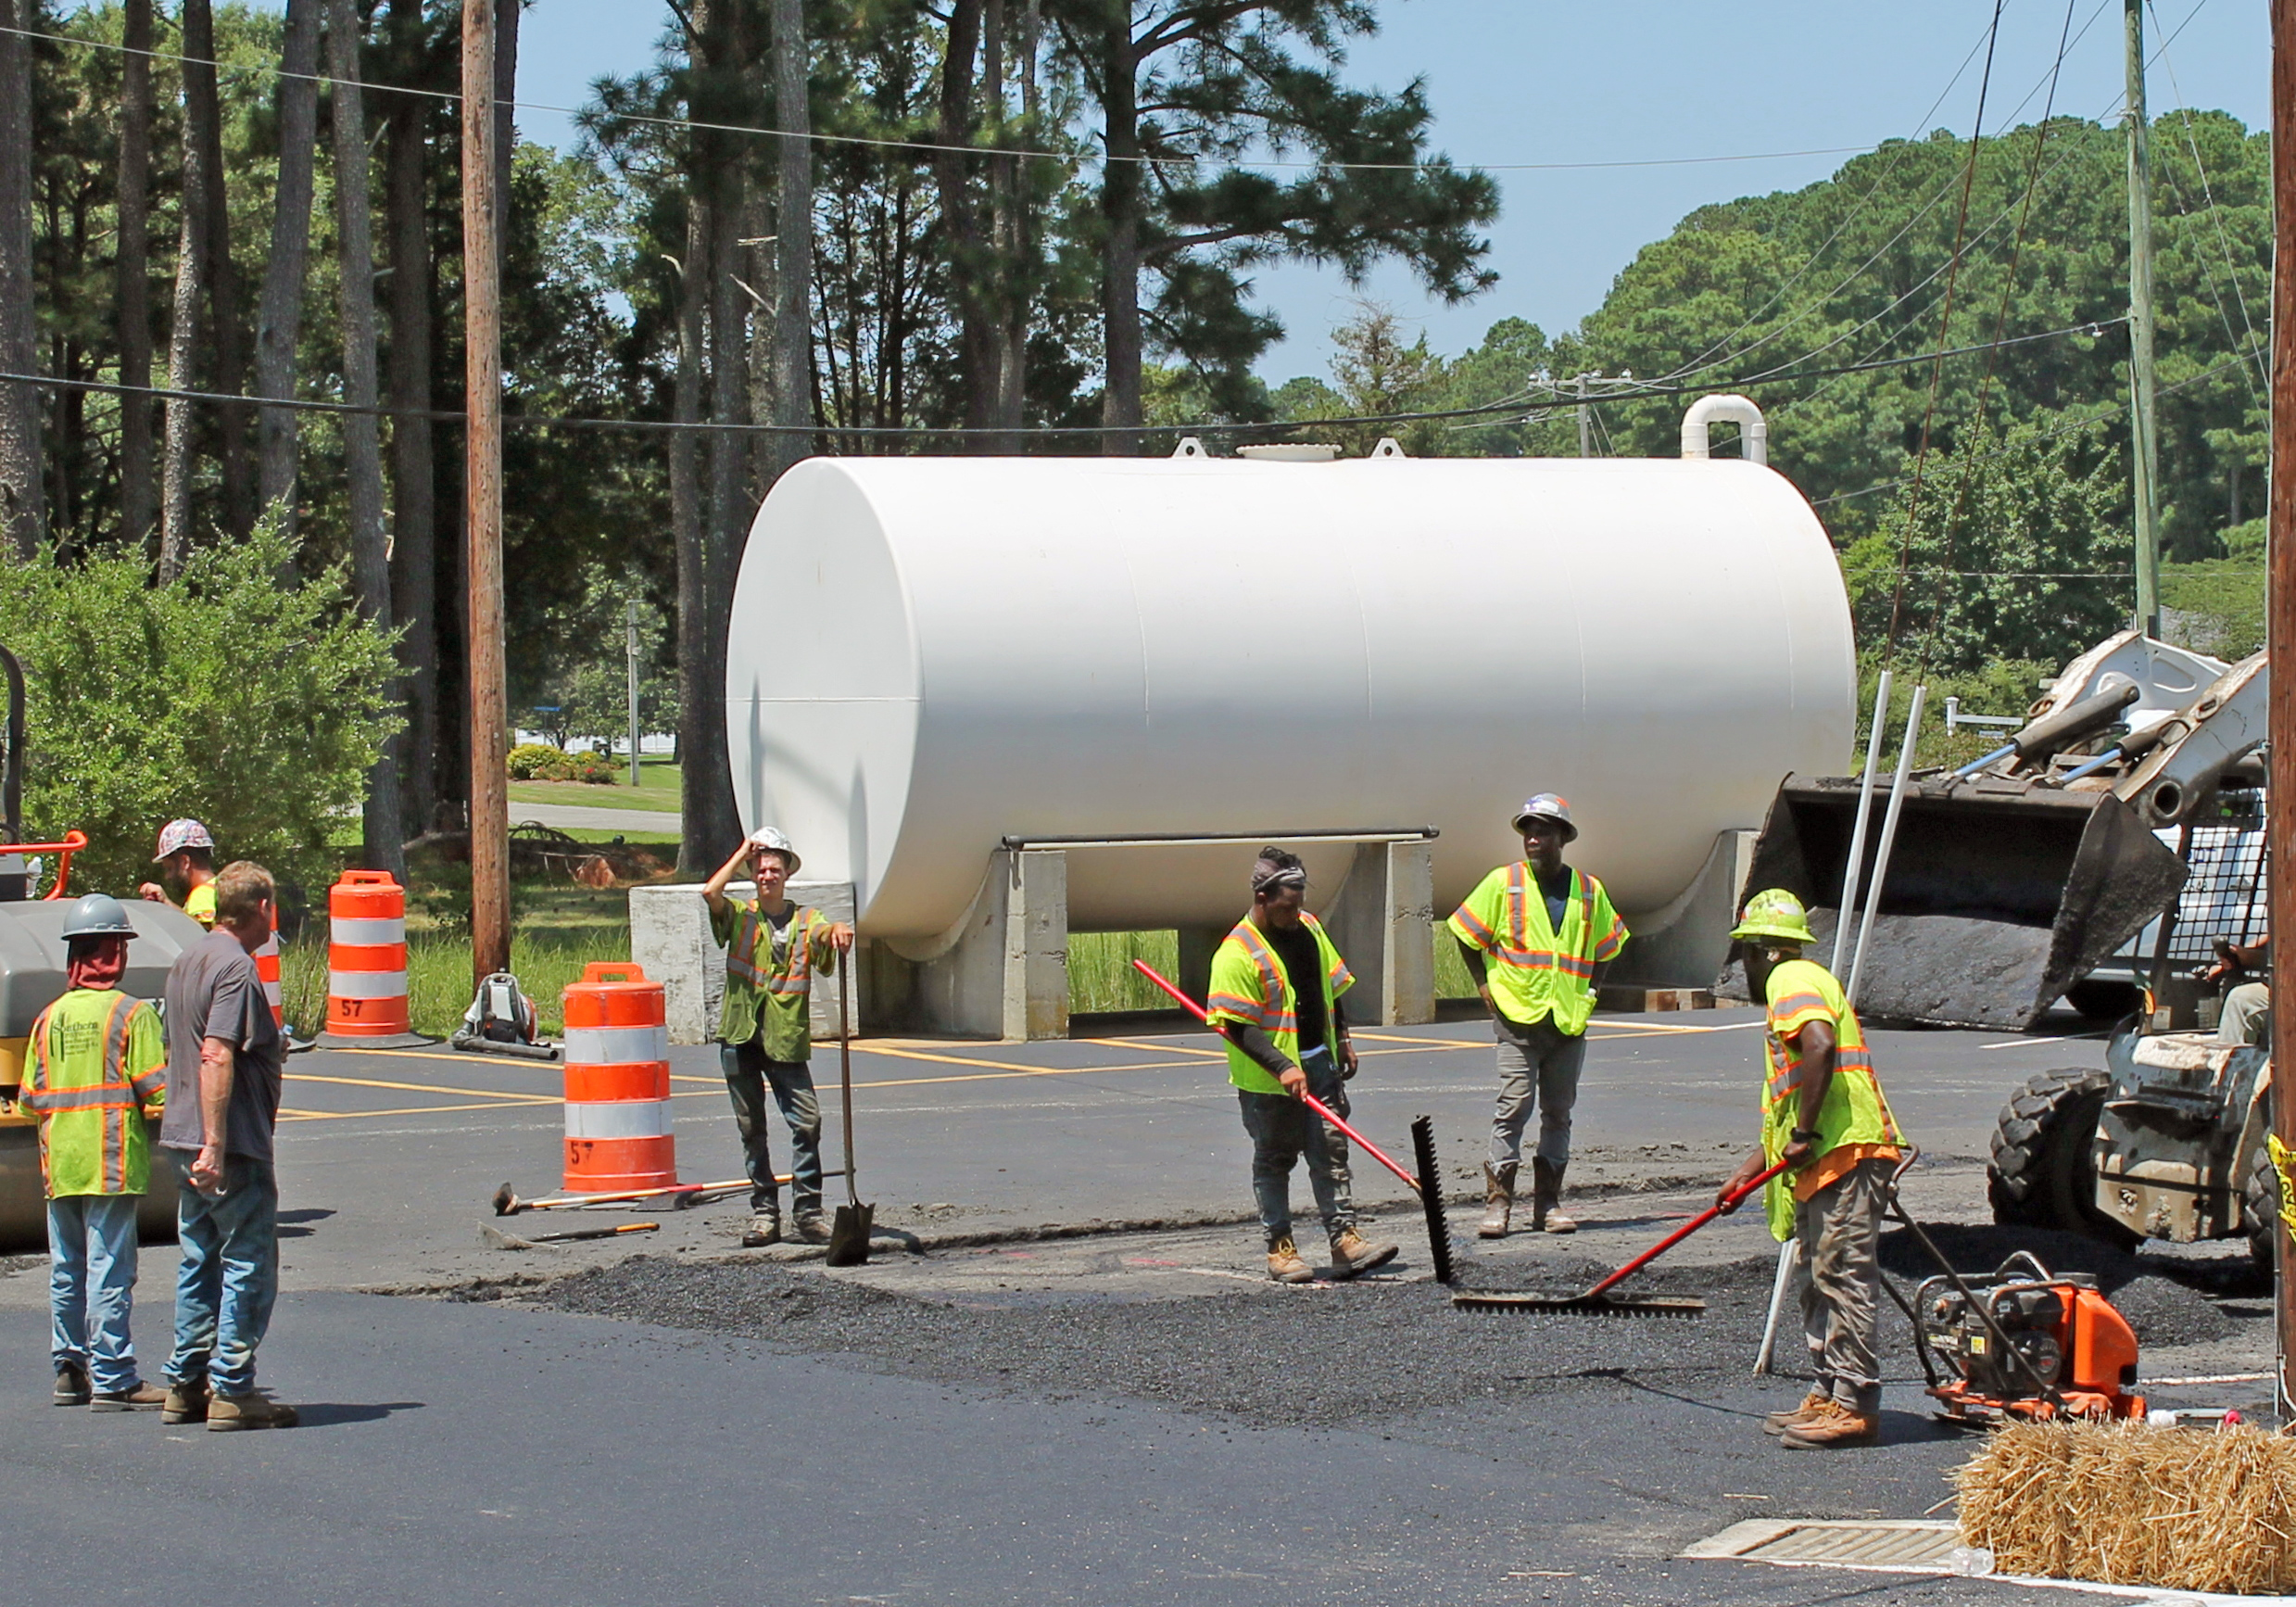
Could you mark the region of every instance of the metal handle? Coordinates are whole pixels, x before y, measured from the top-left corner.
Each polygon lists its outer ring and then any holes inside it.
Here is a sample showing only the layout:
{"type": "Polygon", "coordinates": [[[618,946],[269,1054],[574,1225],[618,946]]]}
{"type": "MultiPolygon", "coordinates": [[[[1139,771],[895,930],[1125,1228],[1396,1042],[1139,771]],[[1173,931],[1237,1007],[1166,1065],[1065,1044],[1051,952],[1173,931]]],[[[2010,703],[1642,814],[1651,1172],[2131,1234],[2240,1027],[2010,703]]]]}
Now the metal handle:
{"type": "Polygon", "coordinates": [[[846,1162],[845,1172],[850,1204],[860,1205],[855,1178],[852,1091],[851,1069],[850,979],[854,951],[848,949],[839,968],[839,1039],[843,1138],[846,1162]]]}

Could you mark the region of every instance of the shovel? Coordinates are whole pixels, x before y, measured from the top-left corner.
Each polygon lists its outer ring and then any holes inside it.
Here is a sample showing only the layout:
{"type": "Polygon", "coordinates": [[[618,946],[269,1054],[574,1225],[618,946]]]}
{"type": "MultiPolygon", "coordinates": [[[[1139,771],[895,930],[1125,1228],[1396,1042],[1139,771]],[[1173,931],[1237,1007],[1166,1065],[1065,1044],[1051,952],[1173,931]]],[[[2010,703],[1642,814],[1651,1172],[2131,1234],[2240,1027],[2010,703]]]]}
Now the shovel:
{"type": "Polygon", "coordinates": [[[839,1049],[845,1162],[844,1173],[850,1202],[836,1208],[825,1264],[835,1268],[865,1264],[869,1259],[875,1206],[859,1201],[855,1178],[852,1089],[851,1063],[850,981],[852,954],[849,949],[839,968],[839,1049]]]}

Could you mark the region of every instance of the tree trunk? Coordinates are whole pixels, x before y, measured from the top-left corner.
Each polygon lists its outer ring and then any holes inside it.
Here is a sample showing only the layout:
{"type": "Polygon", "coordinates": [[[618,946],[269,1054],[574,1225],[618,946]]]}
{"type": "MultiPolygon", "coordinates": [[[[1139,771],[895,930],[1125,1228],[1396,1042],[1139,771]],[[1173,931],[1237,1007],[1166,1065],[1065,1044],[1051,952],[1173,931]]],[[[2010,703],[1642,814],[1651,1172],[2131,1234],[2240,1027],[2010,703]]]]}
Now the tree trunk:
{"type": "MultiPolygon", "coordinates": [[[[31,41],[20,32],[0,32],[0,371],[28,375],[40,370],[33,301],[31,41]]],[[[21,562],[35,560],[44,544],[44,500],[41,480],[40,390],[28,383],[0,383],[0,515],[7,546],[21,562]]],[[[12,30],[39,26],[35,0],[0,0],[0,23],[12,30]]]]}
{"type": "MultiPolygon", "coordinates": [[[[326,26],[328,74],[334,82],[331,98],[345,402],[372,409],[378,395],[372,272],[372,213],[360,65],[361,26],[356,0],[329,0],[326,26]]],[[[353,584],[360,612],[385,630],[391,625],[391,581],[384,518],[379,418],[371,413],[342,415],[353,584]]],[[[398,771],[403,741],[395,736],[372,771],[362,812],[363,865],[406,882],[398,771]]]]}
{"type": "MultiPolygon", "coordinates": [[[[990,451],[1018,453],[1026,410],[1028,338],[1035,282],[1034,176],[1022,157],[997,158],[992,236],[1006,272],[996,311],[991,425],[1001,432],[988,442],[990,451]]],[[[1023,0],[1017,41],[1009,57],[1018,80],[1021,119],[1015,144],[1036,149],[1039,123],[1038,55],[1041,30],[1041,0],[1023,0]]],[[[994,90],[1002,111],[1005,95],[1000,72],[994,90]]]]}
{"type": "MultiPolygon", "coordinates": [[[[814,424],[814,383],[812,355],[813,152],[809,136],[777,141],[774,372],[775,424],[802,429],[814,424]]],[[[805,33],[802,0],[772,0],[772,40],[776,90],[776,124],[783,133],[810,136],[810,56],[805,33]]],[[[810,452],[811,441],[801,434],[776,435],[776,475],[810,452]]]]}
{"type": "MultiPolygon", "coordinates": [[[[272,233],[258,314],[254,390],[259,397],[293,399],[308,272],[310,217],[313,200],[322,0],[287,0],[277,102],[280,146],[272,233]]],[[[292,409],[263,409],[259,415],[258,507],[267,516],[276,511],[286,529],[293,530],[299,415],[292,409]]]]}
{"type": "Polygon", "coordinates": [[[122,541],[143,549],[151,539],[156,513],[153,399],[137,393],[151,384],[153,341],[150,312],[148,233],[150,145],[153,107],[151,70],[154,29],[153,0],[125,0],[117,211],[116,292],[120,396],[120,475],[122,541]]]}
{"type": "MultiPolygon", "coordinates": [[[[184,0],[182,16],[184,128],[182,147],[181,223],[169,346],[169,386],[177,391],[200,389],[203,321],[213,323],[205,309],[212,302],[209,202],[218,186],[209,183],[210,144],[204,132],[216,117],[211,22],[206,0],[184,0]]],[[[180,576],[195,544],[192,493],[198,433],[197,404],[178,397],[166,403],[158,579],[165,585],[180,576]]],[[[227,416],[236,411],[225,405],[218,411],[227,416]]]]}
{"type": "MultiPolygon", "coordinates": [[[[403,812],[420,831],[435,826],[439,729],[439,646],[436,625],[435,473],[433,421],[402,413],[393,419],[391,437],[392,529],[392,614],[404,632],[398,650],[407,729],[398,741],[403,812]]],[[[433,281],[425,184],[426,121],[435,101],[412,94],[392,96],[387,120],[385,219],[389,241],[389,398],[395,410],[428,410],[431,406],[433,281]]],[[[423,27],[421,0],[391,0],[389,18],[394,42],[395,77],[410,85],[419,81],[423,27]]]]}
{"type": "Polygon", "coordinates": [[[981,45],[984,0],[952,0],[946,29],[933,168],[940,202],[943,237],[958,313],[959,343],[967,427],[985,428],[992,418],[996,355],[990,305],[996,274],[983,244],[979,215],[970,186],[976,158],[961,147],[972,145],[978,125],[975,70],[981,45]]]}
{"type": "MultiPolygon", "coordinates": [[[[1139,301],[1140,233],[1144,205],[1137,111],[1137,64],[1129,6],[1112,6],[1104,38],[1104,162],[1102,196],[1105,231],[1103,297],[1105,382],[1102,422],[1113,429],[1130,429],[1142,424],[1142,330],[1139,301]]],[[[1135,434],[1111,435],[1103,438],[1104,454],[1136,455],[1140,439],[1135,434]]]]}
{"type": "MultiPolygon", "coordinates": [[[[210,0],[183,0],[182,18],[186,184],[193,177],[191,147],[196,146],[202,228],[197,247],[203,259],[199,272],[208,307],[208,343],[214,354],[213,389],[229,395],[244,394],[247,381],[246,339],[240,314],[240,280],[230,247],[232,223],[221,147],[221,116],[210,0]]],[[[246,409],[225,403],[216,408],[215,421],[222,492],[222,525],[232,535],[244,538],[252,527],[254,514],[246,409]]]]}

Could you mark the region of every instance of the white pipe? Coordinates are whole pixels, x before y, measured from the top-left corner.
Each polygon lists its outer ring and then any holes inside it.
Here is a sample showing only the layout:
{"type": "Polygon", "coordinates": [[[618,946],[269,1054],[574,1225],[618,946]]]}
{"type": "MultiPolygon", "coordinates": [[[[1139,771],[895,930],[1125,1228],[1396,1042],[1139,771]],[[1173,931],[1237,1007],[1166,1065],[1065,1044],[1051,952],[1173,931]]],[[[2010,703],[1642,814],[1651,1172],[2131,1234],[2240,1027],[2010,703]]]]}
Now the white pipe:
{"type": "Polygon", "coordinates": [[[1704,460],[1709,457],[1709,434],[1710,424],[1718,420],[1737,423],[1741,429],[1741,457],[1756,464],[1767,464],[1767,427],[1758,404],[1742,396],[1724,394],[1701,398],[1686,411],[1681,428],[1681,457],[1685,460],[1704,460]]]}
{"type": "Polygon", "coordinates": [[[1869,826],[1871,800],[1893,679],[1891,671],[1886,668],[1880,672],[1867,752],[1837,913],[1835,943],[1829,970],[1840,978],[1860,889],[1862,855],[1869,826]]]}
{"type": "Polygon", "coordinates": [[[1785,1299],[1799,1259],[1798,1239],[1790,1239],[1780,1245],[1772,1296],[1753,1372],[1755,1376],[1768,1376],[1772,1372],[1776,1340],[1785,1299]]]}
{"type": "Polygon", "coordinates": [[[1926,693],[1926,685],[1917,685],[1914,690],[1901,752],[1877,850],[1874,875],[1870,887],[1846,993],[1846,1001],[1854,1007],[1863,964],[1880,903],[1901,811],[1926,693]]]}

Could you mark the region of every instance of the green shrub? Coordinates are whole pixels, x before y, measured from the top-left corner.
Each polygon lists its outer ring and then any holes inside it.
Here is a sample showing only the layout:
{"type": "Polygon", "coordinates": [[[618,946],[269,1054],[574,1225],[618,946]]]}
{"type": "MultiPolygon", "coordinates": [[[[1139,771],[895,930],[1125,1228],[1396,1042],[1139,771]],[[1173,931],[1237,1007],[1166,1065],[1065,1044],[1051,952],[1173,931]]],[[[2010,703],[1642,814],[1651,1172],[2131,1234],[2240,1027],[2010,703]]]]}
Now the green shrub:
{"type": "Polygon", "coordinates": [[[87,832],[91,847],[73,863],[73,885],[126,893],[148,875],[157,828],[170,817],[196,816],[215,833],[221,860],[255,858],[286,880],[323,886],[340,859],[327,854],[330,831],[362,804],[367,774],[399,721],[387,702],[392,638],[355,614],[347,573],[338,567],[289,588],[275,577],[292,569],[293,550],[269,523],[248,540],[200,550],[173,583],[156,586],[142,556],[97,554],[0,566],[0,639],[21,660],[28,685],[25,829],[32,839],[52,841],[72,828],[87,832]]]}
{"type": "Polygon", "coordinates": [[[610,756],[592,751],[565,754],[562,779],[596,785],[613,785],[620,777],[620,769],[610,756]]]}
{"type": "Polygon", "coordinates": [[[547,744],[524,743],[511,748],[508,757],[508,769],[511,779],[528,780],[551,778],[550,772],[564,763],[566,755],[557,749],[547,744]]]}

